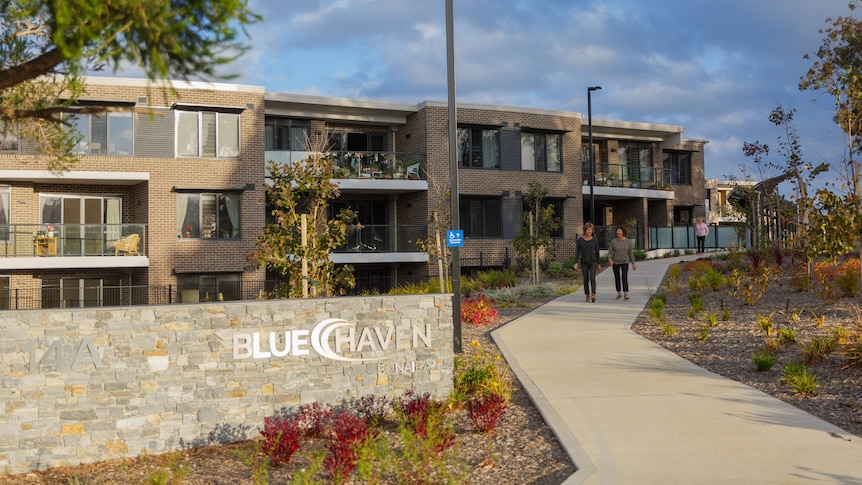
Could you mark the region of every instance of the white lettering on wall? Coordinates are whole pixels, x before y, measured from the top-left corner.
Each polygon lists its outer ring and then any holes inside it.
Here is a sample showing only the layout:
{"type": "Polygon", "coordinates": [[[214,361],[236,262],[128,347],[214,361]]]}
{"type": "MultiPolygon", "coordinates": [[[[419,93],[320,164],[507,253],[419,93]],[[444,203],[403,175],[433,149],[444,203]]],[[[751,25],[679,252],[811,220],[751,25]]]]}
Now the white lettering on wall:
{"type": "Polygon", "coordinates": [[[352,353],[389,350],[394,340],[396,349],[407,349],[420,347],[420,343],[427,347],[431,347],[430,327],[426,325],[388,325],[363,328],[357,335],[356,324],[337,318],[330,318],[317,323],[311,331],[303,329],[291,330],[280,332],[258,332],[233,334],[233,358],[238,359],[260,359],[291,356],[305,356],[311,353],[309,346],[319,355],[327,359],[346,362],[362,362],[387,360],[392,357],[370,357],[366,358],[348,357],[342,354],[346,352],[352,353]]]}

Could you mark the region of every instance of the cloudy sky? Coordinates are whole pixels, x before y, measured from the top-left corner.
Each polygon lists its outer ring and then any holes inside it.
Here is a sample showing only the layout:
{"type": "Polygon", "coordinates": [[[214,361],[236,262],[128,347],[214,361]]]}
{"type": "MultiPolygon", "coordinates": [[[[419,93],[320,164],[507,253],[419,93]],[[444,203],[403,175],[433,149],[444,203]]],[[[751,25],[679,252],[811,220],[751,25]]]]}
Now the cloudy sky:
{"type": "MultiPolygon", "coordinates": [[[[807,159],[835,162],[842,154],[840,133],[831,121],[833,101],[817,92],[800,92],[796,86],[812,62],[802,58],[820,46],[826,18],[849,14],[848,0],[537,0],[454,0],[457,101],[587,112],[587,86],[600,85],[603,89],[592,94],[593,118],[684,125],[687,138],[710,140],[706,149],[707,177],[740,176],[740,165],[749,163],[740,150],[745,140],[777,145],[778,130],[766,121],[770,111],[779,104],[797,109],[797,125],[807,159]]],[[[249,29],[253,48],[231,69],[241,75],[235,82],[265,86],[270,91],[414,103],[447,98],[445,0],[251,0],[252,8],[265,19],[249,29]]]]}

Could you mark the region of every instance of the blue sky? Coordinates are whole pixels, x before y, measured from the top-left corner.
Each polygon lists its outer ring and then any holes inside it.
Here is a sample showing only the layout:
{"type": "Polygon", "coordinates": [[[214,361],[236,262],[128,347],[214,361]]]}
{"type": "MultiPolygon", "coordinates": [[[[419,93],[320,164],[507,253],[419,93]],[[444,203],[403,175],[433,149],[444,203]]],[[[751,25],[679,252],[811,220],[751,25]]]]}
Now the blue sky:
{"type": "MultiPolygon", "coordinates": [[[[685,137],[710,140],[706,147],[706,176],[721,178],[731,174],[741,179],[739,165],[749,163],[742,154],[742,142],[758,140],[776,147],[779,133],[766,119],[777,104],[797,109],[797,124],[807,160],[835,162],[842,156],[841,133],[831,121],[833,101],[824,95],[797,90],[798,81],[812,63],[802,57],[820,46],[826,18],[849,14],[848,0],[584,0],[454,0],[457,102],[482,103],[587,112],[586,87],[600,84],[603,89],[592,94],[593,118],[685,125],[685,137]]],[[[248,29],[253,47],[230,71],[241,75],[234,82],[264,86],[270,91],[413,103],[447,98],[445,0],[250,0],[253,9],[265,19],[248,29]]]]}

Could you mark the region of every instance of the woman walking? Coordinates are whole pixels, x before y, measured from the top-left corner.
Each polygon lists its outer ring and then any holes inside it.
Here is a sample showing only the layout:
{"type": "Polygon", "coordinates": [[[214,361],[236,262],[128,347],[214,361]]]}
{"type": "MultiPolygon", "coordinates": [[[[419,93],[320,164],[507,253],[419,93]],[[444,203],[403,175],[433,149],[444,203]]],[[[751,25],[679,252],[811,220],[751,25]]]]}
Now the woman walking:
{"type": "Polygon", "coordinates": [[[585,293],[587,302],[596,302],[596,273],[601,270],[600,261],[598,240],[593,235],[595,227],[590,221],[584,225],[584,235],[576,241],[576,246],[575,261],[573,268],[578,271],[580,265],[582,270],[584,293],[585,293]]]}
{"type": "Polygon", "coordinates": [[[634,241],[626,238],[627,229],[621,225],[616,228],[616,239],[611,241],[608,253],[609,262],[612,266],[617,294],[616,298],[619,299],[623,297],[627,300],[629,299],[628,266],[632,264],[632,271],[636,270],[636,266],[633,252],[634,248],[634,241]]]}

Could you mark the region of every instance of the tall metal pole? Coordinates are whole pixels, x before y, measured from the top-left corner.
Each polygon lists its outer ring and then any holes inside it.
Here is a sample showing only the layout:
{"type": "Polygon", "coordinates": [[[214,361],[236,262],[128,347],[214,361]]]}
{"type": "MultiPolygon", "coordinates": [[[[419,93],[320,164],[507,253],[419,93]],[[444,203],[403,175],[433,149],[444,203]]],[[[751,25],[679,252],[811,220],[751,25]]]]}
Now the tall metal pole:
{"type": "MultiPolygon", "coordinates": [[[[447,59],[448,85],[448,120],[450,191],[450,205],[451,229],[456,230],[460,229],[459,188],[458,181],[457,142],[457,127],[455,85],[455,63],[453,17],[453,0],[446,0],[447,59]]],[[[458,247],[451,248],[452,266],[453,310],[453,352],[462,353],[462,347],[460,285],[460,256],[458,247]]]]}
{"type": "Polygon", "coordinates": [[[588,88],[588,133],[589,155],[589,177],[590,199],[590,222],[596,225],[594,187],[595,183],[595,167],[594,152],[592,132],[591,101],[591,93],[596,90],[600,90],[602,86],[592,86],[588,88]]]}

